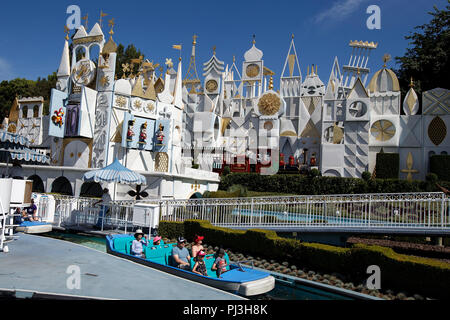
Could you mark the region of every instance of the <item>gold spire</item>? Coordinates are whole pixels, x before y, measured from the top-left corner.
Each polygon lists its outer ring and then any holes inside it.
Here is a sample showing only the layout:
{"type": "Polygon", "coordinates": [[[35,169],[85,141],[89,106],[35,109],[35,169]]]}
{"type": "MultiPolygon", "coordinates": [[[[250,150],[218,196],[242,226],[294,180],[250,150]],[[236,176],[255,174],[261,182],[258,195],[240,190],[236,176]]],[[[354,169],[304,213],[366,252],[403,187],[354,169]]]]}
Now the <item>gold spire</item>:
{"type": "Polygon", "coordinates": [[[193,43],[191,44],[196,45],[196,40],[198,36],[195,34],[193,36],[193,43]]]}
{"type": "Polygon", "coordinates": [[[64,25],[64,31],[66,35],[65,38],[68,42],[69,38],[69,36],[68,36],[70,32],[70,29],[66,26],[68,25],[64,25]]]}
{"type": "Polygon", "coordinates": [[[294,35],[293,32],[291,36],[292,38],[293,39],[294,39],[294,35]]]}
{"type": "Polygon", "coordinates": [[[387,62],[391,60],[391,55],[387,53],[385,55],[384,53],[383,60],[384,63],[383,68],[387,68],[386,67],[387,62]]]}
{"type": "Polygon", "coordinates": [[[88,14],[85,14],[87,15],[81,18],[82,19],[85,21],[85,28],[87,31],[88,27],[88,14]]]}
{"type": "Polygon", "coordinates": [[[256,37],[254,33],[253,36],[252,44],[255,45],[256,41],[255,39],[256,37]]]}
{"type": "Polygon", "coordinates": [[[113,28],[115,25],[115,19],[113,18],[108,21],[108,25],[111,29],[109,33],[112,36],[114,33],[113,28]]]}
{"type": "Polygon", "coordinates": [[[108,14],[103,12],[101,9],[100,14],[100,18],[99,20],[100,28],[102,28],[103,17],[107,16],[108,14]]]}
{"type": "Polygon", "coordinates": [[[213,55],[217,54],[216,53],[216,46],[214,45],[212,49],[213,49],[213,55]]]}
{"type": "Polygon", "coordinates": [[[111,29],[109,33],[110,34],[110,38],[103,48],[102,53],[111,53],[116,52],[117,48],[117,46],[115,42],[113,41],[112,36],[114,33],[113,28],[115,24],[114,19],[115,18],[113,18],[108,21],[108,25],[111,29]]]}
{"type": "Polygon", "coordinates": [[[309,74],[309,64],[307,67],[307,77],[309,74]]]}
{"type": "Polygon", "coordinates": [[[233,54],[233,63],[235,63],[235,56],[233,54]]]}
{"type": "Polygon", "coordinates": [[[273,75],[271,75],[270,78],[269,84],[269,88],[267,89],[272,90],[273,88],[273,75]]]}
{"type": "Polygon", "coordinates": [[[411,76],[410,82],[410,86],[409,84],[410,88],[411,88],[415,87],[414,86],[413,76],[412,78],[411,76]]]}

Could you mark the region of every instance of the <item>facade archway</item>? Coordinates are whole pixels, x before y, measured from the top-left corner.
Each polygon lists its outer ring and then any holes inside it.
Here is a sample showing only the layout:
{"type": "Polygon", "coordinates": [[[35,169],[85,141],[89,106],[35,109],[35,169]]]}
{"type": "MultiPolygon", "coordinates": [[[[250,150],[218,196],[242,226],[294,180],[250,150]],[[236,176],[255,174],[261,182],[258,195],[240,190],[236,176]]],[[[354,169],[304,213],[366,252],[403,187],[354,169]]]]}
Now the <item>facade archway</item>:
{"type": "Polygon", "coordinates": [[[86,182],[81,186],[80,197],[92,197],[101,198],[103,194],[103,190],[100,184],[96,182],[86,182]]]}
{"type": "Polygon", "coordinates": [[[73,196],[73,190],[71,185],[68,179],[63,176],[62,176],[58,178],[52,183],[51,192],[54,193],[58,193],[64,195],[68,195],[73,196]]]}
{"type": "Polygon", "coordinates": [[[33,181],[32,188],[32,192],[43,193],[45,193],[45,189],[44,187],[43,180],[37,175],[33,175],[29,177],[28,176],[27,180],[31,180],[33,181]]]}

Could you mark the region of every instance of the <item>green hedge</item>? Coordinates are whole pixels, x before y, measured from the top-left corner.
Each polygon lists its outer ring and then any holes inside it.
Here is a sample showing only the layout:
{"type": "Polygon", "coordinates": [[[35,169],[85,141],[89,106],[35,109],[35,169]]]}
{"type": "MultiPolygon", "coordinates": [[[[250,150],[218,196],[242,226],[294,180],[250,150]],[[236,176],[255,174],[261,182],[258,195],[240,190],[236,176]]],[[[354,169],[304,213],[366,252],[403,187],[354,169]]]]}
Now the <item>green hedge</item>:
{"type": "Polygon", "coordinates": [[[430,172],[436,174],[440,180],[449,181],[450,181],[450,155],[434,155],[430,157],[430,172]]]}
{"type": "MultiPolygon", "coordinates": [[[[301,175],[282,174],[272,175],[261,175],[257,173],[233,173],[221,178],[219,189],[223,191],[227,190],[234,185],[241,185],[252,191],[261,192],[276,192],[290,194],[313,195],[318,194],[322,195],[327,194],[350,194],[373,193],[391,193],[414,192],[425,192],[440,191],[435,184],[424,181],[415,180],[411,181],[396,179],[372,179],[366,180],[355,178],[325,177],[315,177],[313,178],[301,175]]],[[[450,186],[450,182],[444,181],[439,181],[440,185],[447,188],[450,186]]],[[[226,197],[227,193],[223,192],[216,195],[222,197],[226,197]]],[[[209,197],[215,197],[212,192],[209,197]]]]}
{"type": "Polygon", "coordinates": [[[450,298],[450,265],[436,260],[405,255],[395,253],[392,249],[383,247],[359,244],[351,248],[344,248],[321,244],[311,243],[302,243],[298,240],[278,237],[274,231],[256,229],[244,231],[212,226],[208,221],[194,220],[186,220],[182,229],[179,222],[160,221],[159,235],[172,238],[183,235],[190,241],[198,234],[205,237],[205,243],[214,246],[222,246],[231,250],[279,261],[287,261],[295,265],[329,273],[336,272],[349,275],[356,281],[364,281],[369,275],[365,273],[369,265],[378,265],[381,270],[381,284],[382,288],[425,294],[437,298],[450,298]],[[180,233],[174,235],[175,230],[180,233]]]}
{"type": "Polygon", "coordinates": [[[399,175],[399,153],[385,153],[381,152],[376,154],[376,177],[380,179],[397,179],[399,175]]]}

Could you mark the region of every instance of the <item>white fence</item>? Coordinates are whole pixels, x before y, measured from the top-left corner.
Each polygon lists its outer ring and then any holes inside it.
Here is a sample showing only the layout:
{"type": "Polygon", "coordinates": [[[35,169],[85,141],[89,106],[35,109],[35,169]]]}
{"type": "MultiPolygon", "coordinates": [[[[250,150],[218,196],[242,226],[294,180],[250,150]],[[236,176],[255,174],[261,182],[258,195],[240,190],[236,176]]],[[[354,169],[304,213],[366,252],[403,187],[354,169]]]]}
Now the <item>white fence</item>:
{"type": "Polygon", "coordinates": [[[109,209],[104,219],[99,220],[100,208],[92,206],[98,199],[63,197],[56,197],[55,224],[83,224],[92,225],[101,221],[101,228],[127,228],[133,226],[133,216],[135,204],[140,203],[151,204],[156,207],[159,215],[159,220],[174,221],[183,221],[189,219],[209,220],[213,225],[234,228],[262,228],[278,230],[288,230],[312,228],[358,230],[385,229],[410,230],[441,230],[450,233],[450,201],[443,193],[408,193],[406,194],[373,194],[351,195],[301,196],[213,199],[171,200],[130,201],[114,201],[109,205],[109,209]]]}

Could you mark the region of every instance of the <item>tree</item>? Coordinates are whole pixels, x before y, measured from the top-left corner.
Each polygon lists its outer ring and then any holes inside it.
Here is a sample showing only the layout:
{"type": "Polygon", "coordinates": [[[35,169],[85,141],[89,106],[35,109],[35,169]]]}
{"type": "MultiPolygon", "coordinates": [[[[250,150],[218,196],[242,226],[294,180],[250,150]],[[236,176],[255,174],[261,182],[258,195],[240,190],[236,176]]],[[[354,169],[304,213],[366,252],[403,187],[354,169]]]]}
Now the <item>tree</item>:
{"type": "Polygon", "coordinates": [[[116,59],[116,70],[115,74],[119,80],[123,75],[123,69],[122,65],[128,63],[130,66],[130,71],[129,71],[125,74],[128,75],[131,71],[136,75],[138,71],[139,66],[138,65],[134,65],[133,70],[131,70],[131,59],[138,59],[141,55],[144,59],[144,54],[139,50],[137,50],[135,46],[132,44],[128,45],[126,49],[125,49],[124,45],[120,44],[119,44],[116,51],[117,54],[116,59]]]}
{"type": "Polygon", "coordinates": [[[448,89],[449,84],[448,80],[448,76],[450,72],[449,64],[450,46],[450,0],[448,0],[448,4],[445,9],[441,10],[434,6],[434,12],[428,12],[432,17],[430,22],[414,28],[417,30],[404,38],[411,41],[409,44],[413,46],[408,48],[404,56],[395,58],[400,65],[399,69],[395,71],[398,75],[403,97],[408,92],[411,76],[415,84],[414,88],[419,96],[425,91],[438,87],[443,87],[448,89]]]}

